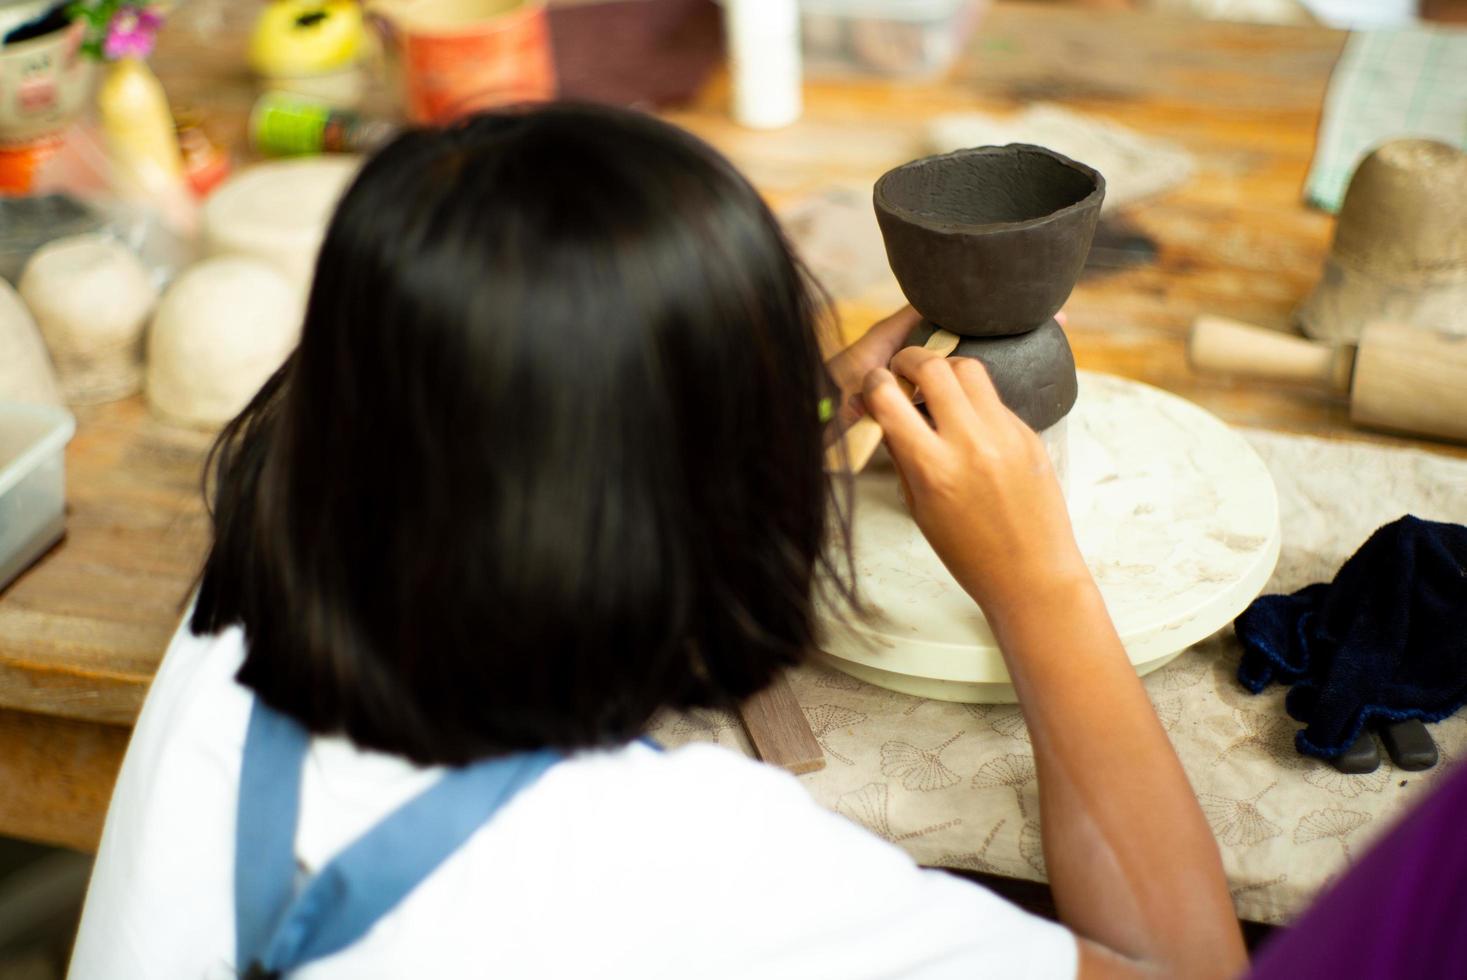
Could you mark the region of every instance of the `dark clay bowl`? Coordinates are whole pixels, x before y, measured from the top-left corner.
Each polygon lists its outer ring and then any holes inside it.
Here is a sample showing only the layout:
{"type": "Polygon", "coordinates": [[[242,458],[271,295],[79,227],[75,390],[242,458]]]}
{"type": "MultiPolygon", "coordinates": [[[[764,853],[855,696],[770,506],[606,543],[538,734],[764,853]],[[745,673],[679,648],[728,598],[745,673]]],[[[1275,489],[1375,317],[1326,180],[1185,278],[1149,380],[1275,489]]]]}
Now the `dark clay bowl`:
{"type": "MultiPolygon", "coordinates": [[[[952,356],[976,358],[985,364],[999,396],[1006,406],[1035,431],[1047,429],[1070,413],[1077,397],[1077,374],[1072,352],[1065,333],[1056,321],[1052,319],[1036,329],[1017,336],[969,337],[962,339],[952,356]]],[[[925,342],[933,329],[931,323],[923,321],[910,336],[907,343],[919,346],[925,342]]]]}
{"type": "Polygon", "coordinates": [[[908,300],[924,317],[966,337],[1015,335],[1042,325],[1058,311],[1077,282],[1089,250],[1104,195],[1105,179],[1093,169],[1040,146],[1013,144],[1001,147],[980,147],[914,161],[887,172],[875,184],[874,203],[891,267],[908,300]]]}

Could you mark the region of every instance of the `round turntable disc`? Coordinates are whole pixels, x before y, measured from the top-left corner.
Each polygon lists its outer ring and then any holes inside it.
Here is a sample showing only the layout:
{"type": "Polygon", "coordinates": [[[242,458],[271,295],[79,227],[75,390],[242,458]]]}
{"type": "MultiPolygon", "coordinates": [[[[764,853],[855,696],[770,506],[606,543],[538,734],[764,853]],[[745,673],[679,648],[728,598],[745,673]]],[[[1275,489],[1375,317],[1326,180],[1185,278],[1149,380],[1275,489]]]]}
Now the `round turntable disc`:
{"type": "MultiPolygon", "coordinates": [[[[1260,593],[1275,567],[1280,545],[1279,508],[1272,478],[1260,458],[1240,435],[1200,407],[1151,386],[1112,376],[1080,372],[1080,396],[1069,418],[1067,497],[1077,539],[1130,658],[1141,674],[1150,673],[1230,622],[1260,593]]],[[[1014,692],[992,631],[975,602],[960,588],[922,536],[901,501],[897,478],[889,462],[877,461],[855,479],[853,543],[858,588],[871,613],[867,620],[825,616],[820,657],[833,666],[876,685],[922,697],[967,702],[1013,702],[1014,692]]]]}

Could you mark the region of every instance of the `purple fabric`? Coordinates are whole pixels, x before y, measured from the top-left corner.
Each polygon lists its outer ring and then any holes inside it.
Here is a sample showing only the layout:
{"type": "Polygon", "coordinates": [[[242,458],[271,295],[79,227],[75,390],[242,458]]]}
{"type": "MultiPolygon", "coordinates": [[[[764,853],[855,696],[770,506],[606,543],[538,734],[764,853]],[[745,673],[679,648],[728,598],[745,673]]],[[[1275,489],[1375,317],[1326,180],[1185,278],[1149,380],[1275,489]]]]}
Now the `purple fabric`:
{"type": "Polygon", "coordinates": [[[1467,978],[1467,765],[1459,765],[1447,776],[1448,780],[1381,840],[1290,928],[1279,933],[1264,947],[1249,976],[1258,980],[1318,978],[1467,978]]]}

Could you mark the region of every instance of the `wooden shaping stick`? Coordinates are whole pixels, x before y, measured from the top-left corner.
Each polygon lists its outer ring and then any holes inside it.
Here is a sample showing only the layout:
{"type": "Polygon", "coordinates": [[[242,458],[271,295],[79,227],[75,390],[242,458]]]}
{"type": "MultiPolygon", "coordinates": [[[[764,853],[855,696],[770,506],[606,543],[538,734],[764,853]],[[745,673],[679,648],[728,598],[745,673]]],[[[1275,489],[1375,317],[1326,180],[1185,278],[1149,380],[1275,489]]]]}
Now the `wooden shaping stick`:
{"type": "MultiPolygon", "coordinates": [[[[838,442],[828,448],[825,459],[826,472],[840,472],[846,470],[848,465],[850,473],[857,474],[862,471],[882,441],[883,433],[878,423],[868,415],[858,420],[845,430],[838,442]]],[[[926,349],[946,358],[956,349],[960,339],[957,335],[938,327],[922,346],[926,349]]],[[[909,399],[915,395],[915,388],[905,379],[898,377],[897,381],[909,399]]]]}

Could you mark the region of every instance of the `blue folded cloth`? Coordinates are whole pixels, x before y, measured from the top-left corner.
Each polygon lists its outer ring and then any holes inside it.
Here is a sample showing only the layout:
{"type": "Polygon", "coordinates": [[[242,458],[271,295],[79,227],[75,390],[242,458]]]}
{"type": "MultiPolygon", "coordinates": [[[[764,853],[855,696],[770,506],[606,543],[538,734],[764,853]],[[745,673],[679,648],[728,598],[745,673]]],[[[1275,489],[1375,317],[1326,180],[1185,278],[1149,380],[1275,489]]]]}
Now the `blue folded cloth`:
{"type": "Polygon", "coordinates": [[[1432,723],[1450,715],[1467,702],[1467,527],[1404,517],[1380,528],[1344,565],[1332,583],[1311,585],[1293,594],[1261,596],[1234,623],[1245,651],[1238,672],[1239,682],[1256,695],[1275,680],[1292,686],[1284,704],[1289,714],[1307,726],[1296,734],[1296,746],[1301,753],[1327,759],[1341,755],[1371,720],[1398,721],[1413,718],[1432,723]]]}

